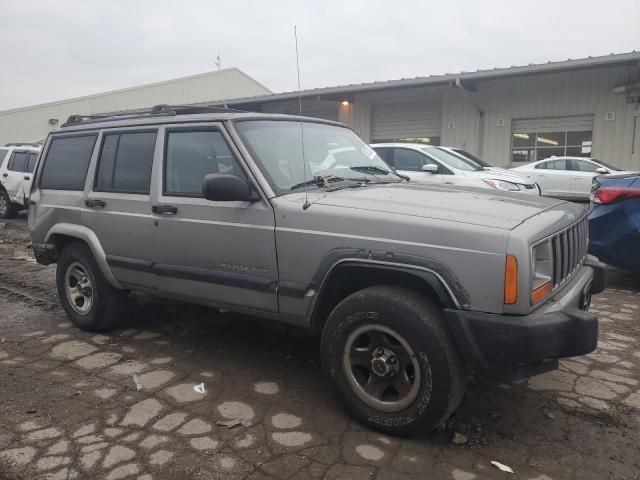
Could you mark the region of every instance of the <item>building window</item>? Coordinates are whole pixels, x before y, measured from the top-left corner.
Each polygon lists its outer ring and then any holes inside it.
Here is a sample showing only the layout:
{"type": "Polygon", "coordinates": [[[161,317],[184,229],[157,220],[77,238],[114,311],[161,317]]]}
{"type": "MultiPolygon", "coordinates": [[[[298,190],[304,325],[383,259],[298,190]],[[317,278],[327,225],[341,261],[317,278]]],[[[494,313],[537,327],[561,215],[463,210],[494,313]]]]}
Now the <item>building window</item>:
{"type": "Polygon", "coordinates": [[[583,131],[533,132],[517,132],[513,133],[512,142],[512,164],[532,162],[553,156],[567,156],[590,157],[592,148],[592,130],[585,130],[583,131]]]}
{"type": "Polygon", "coordinates": [[[387,139],[376,139],[371,142],[373,143],[416,143],[428,145],[439,146],[440,144],[440,137],[431,136],[429,137],[407,137],[387,139]]]}

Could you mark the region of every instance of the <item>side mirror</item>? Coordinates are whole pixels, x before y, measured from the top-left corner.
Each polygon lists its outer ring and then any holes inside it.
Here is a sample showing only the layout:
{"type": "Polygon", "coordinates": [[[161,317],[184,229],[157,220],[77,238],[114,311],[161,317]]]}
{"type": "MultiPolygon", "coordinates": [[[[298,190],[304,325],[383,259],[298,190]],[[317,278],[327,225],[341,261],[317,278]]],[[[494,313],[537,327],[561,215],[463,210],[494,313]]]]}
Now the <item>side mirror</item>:
{"type": "Polygon", "coordinates": [[[422,166],[422,171],[434,174],[435,173],[437,173],[438,169],[438,165],[432,164],[426,164],[422,166]]]}
{"type": "Polygon", "coordinates": [[[600,174],[608,174],[609,172],[609,170],[603,167],[600,167],[596,169],[596,172],[600,174]]]}
{"type": "Polygon", "coordinates": [[[244,179],[232,174],[208,174],[203,178],[202,193],[205,199],[215,201],[243,201],[254,202],[259,200],[259,196],[254,192],[250,184],[244,179]]]}

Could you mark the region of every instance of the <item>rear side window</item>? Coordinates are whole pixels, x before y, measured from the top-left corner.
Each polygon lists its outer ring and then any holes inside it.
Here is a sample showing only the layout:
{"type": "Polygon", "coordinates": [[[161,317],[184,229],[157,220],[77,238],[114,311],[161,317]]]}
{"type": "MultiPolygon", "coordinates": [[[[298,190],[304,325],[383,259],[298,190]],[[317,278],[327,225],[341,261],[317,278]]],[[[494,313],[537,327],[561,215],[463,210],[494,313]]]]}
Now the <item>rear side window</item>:
{"type": "Polygon", "coordinates": [[[29,173],[33,173],[35,169],[36,164],[38,157],[38,153],[30,153],[28,157],[27,169],[26,172],[29,173]]]}
{"type": "Polygon", "coordinates": [[[12,156],[9,161],[8,170],[19,172],[23,172],[26,171],[27,161],[27,153],[23,152],[14,152],[12,156]]]}
{"type": "Polygon", "coordinates": [[[212,173],[229,173],[245,178],[241,168],[233,156],[221,132],[213,130],[205,131],[172,131],[167,134],[166,149],[164,192],[169,195],[192,196],[202,196],[202,185],[205,175],[212,173]]]}
{"type": "Polygon", "coordinates": [[[150,189],[150,180],[157,132],[141,132],[106,134],[103,142],[94,191],[112,191],[124,193],[137,193],[148,194],[150,189]]]}
{"type": "Polygon", "coordinates": [[[53,138],[49,147],[44,163],[40,187],[44,189],[49,189],[83,191],[87,172],[96,140],[96,134],[78,136],[53,138]]]}

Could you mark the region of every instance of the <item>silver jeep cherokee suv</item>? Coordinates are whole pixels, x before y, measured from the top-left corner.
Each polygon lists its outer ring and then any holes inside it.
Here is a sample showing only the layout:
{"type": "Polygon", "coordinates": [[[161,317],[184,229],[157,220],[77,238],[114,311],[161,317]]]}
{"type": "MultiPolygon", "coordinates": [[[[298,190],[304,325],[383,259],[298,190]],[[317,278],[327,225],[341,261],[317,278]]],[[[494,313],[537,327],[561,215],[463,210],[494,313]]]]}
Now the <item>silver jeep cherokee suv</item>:
{"type": "Polygon", "coordinates": [[[242,113],[191,107],[159,106],[145,112],[104,118],[75,116],[48,137],[37,170],[28,214],[36,259],[43,264],[57,262],[57,284],[60,300],[73,324],[92,332],[112,326],[125,313],[127,293],[133,290],[238,311],[321,331],[321,356],[326,375],[346,408],[362,423],[384,432],[400,434],[441,425],[460,403],[468,374],[501,381],[519,379],[558,367],[558,358],[588,354],[597,343],[597,318],[587,311],[592,294],[604,290],[604,266],[587,254],[587,224],[583,208],[552,199],[446,185],[414,184],[394,172],[351,130],[336,122],[281,115],[242,113]]]}

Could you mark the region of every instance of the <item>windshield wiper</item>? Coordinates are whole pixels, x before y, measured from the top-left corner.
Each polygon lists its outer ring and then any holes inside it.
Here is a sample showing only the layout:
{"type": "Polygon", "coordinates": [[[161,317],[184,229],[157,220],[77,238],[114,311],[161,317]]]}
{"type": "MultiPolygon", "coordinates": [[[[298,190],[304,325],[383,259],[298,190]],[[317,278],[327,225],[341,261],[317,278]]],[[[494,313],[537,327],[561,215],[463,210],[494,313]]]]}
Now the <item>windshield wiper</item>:
{"type": "MultiPolygon", "coordinates": [[[[403,175],[392,169],[388,170],[375,166],[371,165],[369,166],[362,166],[350,167],[350,169],[356,171],[361,172],[368,173],[377,178],[376,174],[380,174],[387,175],[390,173],[392,173],[401,178],[405,180],[409,181],[409,177],[403,175]]],[[[379,183],[389,183],[382,181],[379,183]]]]}
{"type": "Polygon", "coordinates": [[[320,187],[324,185],[324,180],[320,177],[315,177],[314,179],[303,182],[298,183],[291,186],[290,190],[300,189],[299,188],[310,186],[315,186],[320,187]]]}
{"type": "Polygon", "coordinates": [[[314,179],[303,182],[301,182],[290,187],[290,190],[294,190],[300,188],[310,186],[324,187],[328,191],[346,187],[359,186],[370,181],[369,179],[363,178],[361,179],[345,178],[333,176],[325,176],[317,175],[314,179]]]}

